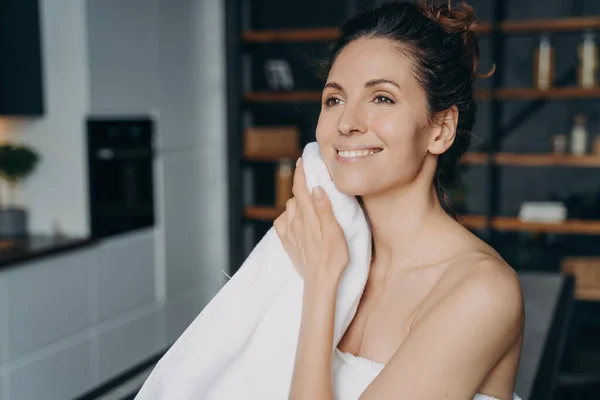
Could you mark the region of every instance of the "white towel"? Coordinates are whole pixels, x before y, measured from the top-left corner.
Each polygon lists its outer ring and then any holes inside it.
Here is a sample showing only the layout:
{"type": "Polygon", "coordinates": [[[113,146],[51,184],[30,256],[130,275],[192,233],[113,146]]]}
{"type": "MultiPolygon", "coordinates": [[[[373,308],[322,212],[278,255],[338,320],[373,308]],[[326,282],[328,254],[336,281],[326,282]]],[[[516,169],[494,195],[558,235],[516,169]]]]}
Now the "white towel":
{"type": "MultiPolygon", "coordinates": [[[[301,318],[303,282],[284,249],[273,226],[256,246],[240,268],[196,318],[159,362],[135,399],[185,400],[192,399],[215,400],[243,400],[247,399],[278,400],[288,398],[290,389],[301,318]]],[[[335,187],[321,157],[318,143],[308,143],[303,152],[303,163],[309,191],[316,185],[323,187],[332,202],[334,213],[345,234],[350,252],[350,261],[340,281],[337,296],[332,353],[355,315],[367,279],[371,256],[371,235],[365,216],[355,197],[342,194],[335,187]]]]}

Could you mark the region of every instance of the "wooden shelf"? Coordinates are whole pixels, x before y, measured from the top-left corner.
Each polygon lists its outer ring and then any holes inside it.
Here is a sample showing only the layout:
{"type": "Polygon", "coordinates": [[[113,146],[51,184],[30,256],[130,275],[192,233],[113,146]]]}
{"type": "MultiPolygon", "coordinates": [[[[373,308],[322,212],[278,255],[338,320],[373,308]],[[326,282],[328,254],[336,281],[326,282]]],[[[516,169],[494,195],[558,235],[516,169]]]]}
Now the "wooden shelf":
{"type": "MultiPolygon", "coordinates": [[[[511,100],[555,99],[567,99],[590,98],[600,98],[600,87],[588,89],[576,87],[561,87],[559,88],[551,88],[546,90],[542,90],[533,88],[504,88],[496,90],[496,98],[500,99],[511,100]]],[[[489,99],[489,93],[487,95],[489,99]]]]}
{"type": "Polygon", "coordinates": [[[467,152],[460,158],[460,163],[466,165],[483,165],[487,164],[489,160],[489,156],[487,153],[479,152],[467,152]]]}
{"type": "MultiPolygon", "coordinates": [[[[500,22],[499,30],[506,33],[526,33],[549,32],[564,32],[583,31],[587,29],[600,29],[600,16],[586,16],[582,17],[549,18],[524,20],[506,21],[500,22]]],[[[492,24],[488,22],[480,22],[474,30],[479,34],[490,34],[492,31],[492,24]]]]}
{"type": "Polygon", "coordinates": [[[303,29],[281,30],[273,30],[247,31],[243,33],[242,38],[246,43],[282,42],[299,42],[322,41],[331,41],[336,39],[339,37],[340,33],[337,28],[325,27],[326,28],[303,29]]]}
{"type": "Polygon", "coordinates": [[[493,221],[494,228],[499,231],[518,231],[543,232],[561,234],[581,234],[600,235],[600,221],[586,220],[568,220],[562,223],[550,223],[528,222],[521,221],[517,218],[513,217],[496,217],[493,221]]]}
{"type": "Polygon", "coordinates": [[[284,210],[273,206],[246,206],[244,212],[245,218],[253,220],[268,221],[272,221],[276,219],[284,210]]]}
{"type": "MultiPolygon", "coordinates": [[[[516,217],[496,217],[492,219],[494,228],[498,231],[504,231],[508,232],[513,231],[542,232],[564,234],[600,235],[600,221],[582,220],[570,220],[560,223],[530,222],[521,221],[516,217]]],[[[275,207],[263,206],[252,206],[245,209],[244,216],[248,219],[267,221],[272,221],[280,215],[284,210],[275,207]]],[[[481,215],[463,215],[459,217],[459,221],[468,228],[477,229],[485,229],[487,226],[487,220],[485,216],[481,215]]]]}
{"type": "MultiPolygon", "coordinates": [[[[559,166],[582,167],[600,167],[600,155],[594,155],[576,156],[565,154],[565,155],[548,153],[549,154],[539,154],[531,153],[527,154],[511,153],[496,153],[494,157],[496,164],[507,166],[559,166]]],[[[461,163],[469,165],[483,165],[487,164],[489,157],[487,153],[471,152],[467,152],[461,160],[461,163]]]]}
{"type": "Polygon", "coordinates": [[[485,216],[477,215],[458,215],[458,220],[465,226],[472,229],[486,229],[487,225],[487,220],[485,216]]]}
{"type": "MultiPolygon", "coordinates": [[[[590,220],[568,220],[562,223],[554,223],[524,222],[515,217],[496,217],[492,220],[495,231],[516,231],[541,232],[561,234],[571,234],[600,235],[600,221],[590,220]]],[[[251,206],[245,208],[244,216],[248,219],[266,221],[272,221],[285,210],[274,207],[266,206],[251,206]]],[[[459,217],[459,221],[467,227],[474,229],[485,229],[487,226],[487,221],[485,216],[477,215],[464,215],[459,217]]]]}
{"type": "MultiPolygon", "coordinates": [[[[546,32],[558,32],[581,31],[588,29],[596,29],[600,28],[600,16],[584,16],[582,17],[548,18],[546,19],[536,19],[516,21],[505,21],[500,24],[500,29],[505,32],[510,33],[532,33],[545,31],[546,32]]],[[[491,32],[491,27],[489,24],[485,27],[491,32]]]]}
{"type": "Polygon", "coordinates": [[[264,102],[321,102],[321,91],[302,91],[280,92],[271,92],[265,91],[263,92],[249,92],[244,95],[245,101],[257,103],[264,102]]]}
{"type": "MultiPolygon", "coordinates": [[[[574,17],[504,21],[499,24],[500,31],[507,33],[563,32],[578,31],[582,31],[588,29],[600,29],[600,16],[586,16],[582,17],[574,17]]],[[[242,40],[247,43],[292,42],[331,41],[338,39],[340,35],[339,29],[334,27],[323,27],[321,28],[297,29],[288,29],[247,31],[242,34],[242,40]]],[[[488,22],[480,22],[475,29],[475,32],[482,34],[490,34],[492,31],[492,25],[488,22]]]]}
{"type": "Polygon", "coordinates": [[[284,153],[262,154],[258,155],[254,154],[243,154],[243,160],[251,162],[276,162],[285,159],[290,159],[295,160],[301,156],[301,151],[291,153],[284,153]]]}
{"type": "Polygon", "coordinates": [[[575,299],[582,301],[592,301],[596,302],[600,301],[600,290],[596,289],[577,289],[574,295],[575,299]]]}
{"type": "Polygon", "coordinates": [[[593,256],[569,256],[562,258],[560,264],[560,271],[565,274],[574,276],[575,280],[575,298],[580,300],[595,301],[600,301],[600,258],[593,256]]]}
{"type": "Polygon", "coordinates": [[[596,155],[575,156],[566,154],[529,154],[507,153],[499,153],[495,155],[495,160],[498,164],[503,165],[540,166],[562,166],[585,167],[600,167],[600,156],[596,155]]]}
{"type": "MultiPolygon", "coordinates": [[[[518,231],[544,233],[567,234],[596,235],[600,235],[600,221],[590,220],[570,220],[560,223],[553,223],[531,222],[522,221],[515,217],[496,217],[491,220],[495,231],[503,231],[507,232],[514,231],[518,231]]],[[[488,226],[485,216],[462,216],[458,218],[465,226],[474,229],[484,229],[488,226]]]]}

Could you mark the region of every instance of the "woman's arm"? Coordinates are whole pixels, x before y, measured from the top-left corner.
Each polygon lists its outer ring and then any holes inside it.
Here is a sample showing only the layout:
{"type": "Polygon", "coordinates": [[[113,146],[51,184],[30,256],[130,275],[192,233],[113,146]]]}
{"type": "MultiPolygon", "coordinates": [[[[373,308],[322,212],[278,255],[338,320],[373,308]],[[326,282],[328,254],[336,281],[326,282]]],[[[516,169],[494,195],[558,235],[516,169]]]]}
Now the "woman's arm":
{"type": "Polygon", "coordinates": [[[322,188],[316,186],[311,194],[307,188],[302,161],[298,160],[294,178],[293,190],[294,198],[290,199],[286,205],[286,211],[274,221],[274,226],[286,251],[304,282],[303,303],[301,323],[290,397],[294,400],[333,400],[331,360],[333,348],[333,330],[338,282],[349,261],[349,253],[343,230],[336,220],[330,201],[322,188]]]}
{"type": "Polygon", "coordinates": [[[335,305],[337,289],[337,283],[324,280],[320,282],[306,282],[304,287],[302,316],[291,390],[289,399],[296,400],[334,400],[334,395],[332,377],[332,357],[335,305]]]}

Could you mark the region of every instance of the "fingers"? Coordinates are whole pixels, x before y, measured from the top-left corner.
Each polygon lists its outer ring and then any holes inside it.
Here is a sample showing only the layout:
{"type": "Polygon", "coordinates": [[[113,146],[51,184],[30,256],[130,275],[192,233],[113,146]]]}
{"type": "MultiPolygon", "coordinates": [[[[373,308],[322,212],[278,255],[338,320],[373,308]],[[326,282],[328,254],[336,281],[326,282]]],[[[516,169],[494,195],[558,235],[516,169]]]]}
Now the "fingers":
{"type": "Polygon", "coordinates": [[[312,196],[314,199],[314,206],[321,225],[323,231],[331,231],[340,228],[335,216],[330,200],[325,192],[321,186],[315,186],[312,191],[312,196]]]}
{"type": "Polygon", "coordinates": [[[294,218],[296,211],[296,201],[294,197],[293,197],[286,201],[286,214],[287,218],[286,220],[288,224],[291,224],[294,218]]]}
{"type": "Polygon", "coordinates": [[[287,233],[292,225],[296,210],[296,203],[295,198],[290,198],[286,203],[286,210],[275,219],[273,224],[279,236],[282,237],[287,233]]]}
{"type": "Polygon", "coordinates": [[[302,159],[299,159],[295,170],[292,191],[297,203],[297,211],[302,215],[304,220],[314,220],[316,217],[312,196],[307,188],[302,159]]]}
{"type": "Polygon", "coordinates": [[[283,238],[286,233],[287,229],[286,230],[287,220],[287,214],[288,213],[284,212],[276,218],[273,223],[273,225],[280,239],[283,238]]]}

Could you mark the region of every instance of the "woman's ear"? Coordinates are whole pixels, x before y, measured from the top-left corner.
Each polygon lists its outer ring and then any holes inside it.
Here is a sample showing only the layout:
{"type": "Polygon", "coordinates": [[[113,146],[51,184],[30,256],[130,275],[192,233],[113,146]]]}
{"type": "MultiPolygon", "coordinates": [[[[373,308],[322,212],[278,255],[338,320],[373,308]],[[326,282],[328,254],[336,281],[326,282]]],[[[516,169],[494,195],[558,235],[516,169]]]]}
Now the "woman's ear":
{"type": "Polygon", "coordinates": [[[459,113],[457,108],[455,105],[441,113],[439,123],[434,129],[428,149],[430,153],[437,155],[444,153],[453,143],[455,139],[459,113]]]}

